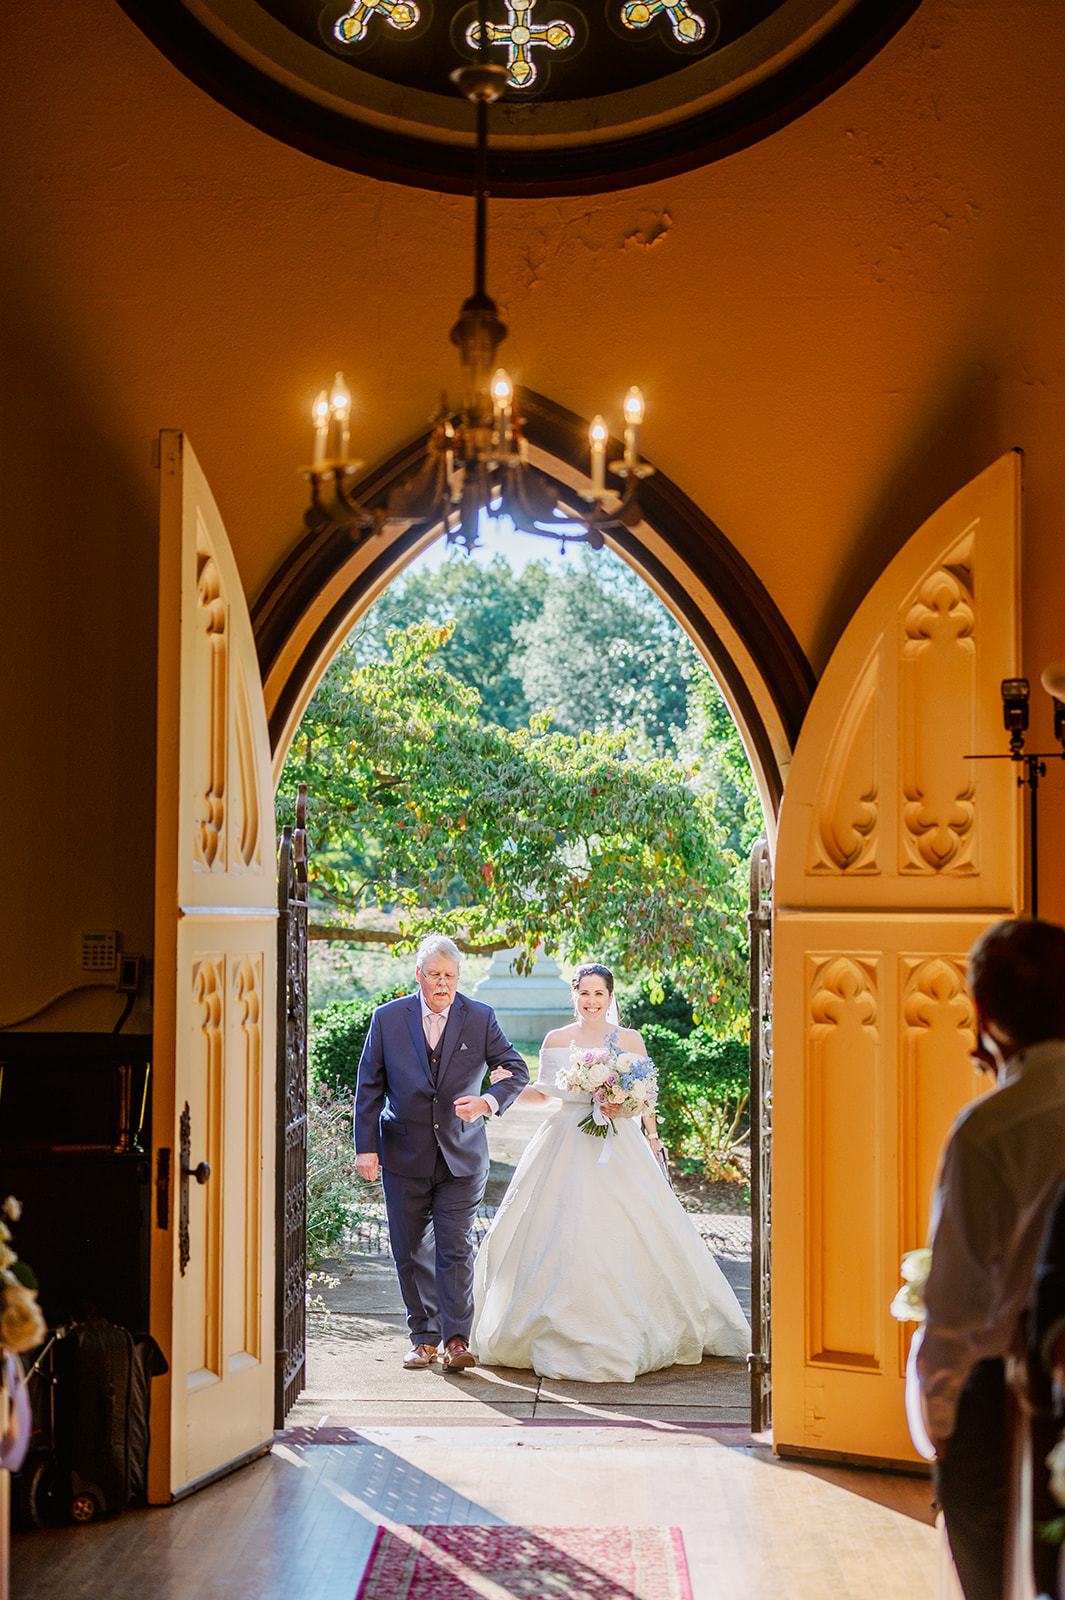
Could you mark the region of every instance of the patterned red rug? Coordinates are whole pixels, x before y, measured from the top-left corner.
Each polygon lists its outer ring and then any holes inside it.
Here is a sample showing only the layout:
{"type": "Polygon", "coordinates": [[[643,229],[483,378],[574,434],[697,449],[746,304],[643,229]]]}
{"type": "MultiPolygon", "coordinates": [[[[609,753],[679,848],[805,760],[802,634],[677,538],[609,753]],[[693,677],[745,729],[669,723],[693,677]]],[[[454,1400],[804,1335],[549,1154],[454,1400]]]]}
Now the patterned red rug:
{"type": "Polygon", "coordinates": [[[572,1600],[692,1600],[681,1530],[668,1527],[558,1528],[448,1525],[380,1529],[356,1600],[572,1600]]]}

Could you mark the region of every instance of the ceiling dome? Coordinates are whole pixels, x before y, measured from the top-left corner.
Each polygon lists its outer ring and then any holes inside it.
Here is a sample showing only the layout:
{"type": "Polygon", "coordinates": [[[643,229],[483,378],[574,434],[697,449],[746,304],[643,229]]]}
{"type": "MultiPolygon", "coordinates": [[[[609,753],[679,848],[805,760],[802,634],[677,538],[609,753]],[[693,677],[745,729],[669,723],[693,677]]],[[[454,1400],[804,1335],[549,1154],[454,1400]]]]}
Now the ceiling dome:
{"type": "Polygon", "coordinates": [[[438,0],[196,0],[126,0],[125,9],[177,66],[220,101],[267,132],[325,161],[374,176],[438,190],[465,191],[473,181],[473,118],[469,107],[451,87],[448,72],[475,57],[483,28],[485,58],[508,66],[509,90],[492,115],[490,178],[495,194],[567,194],[623,188],[707,163],[764,137],[806,110],[856,72],[915,10],[919,0],[607,0],[479,0],[459,5],[438,0]]]}

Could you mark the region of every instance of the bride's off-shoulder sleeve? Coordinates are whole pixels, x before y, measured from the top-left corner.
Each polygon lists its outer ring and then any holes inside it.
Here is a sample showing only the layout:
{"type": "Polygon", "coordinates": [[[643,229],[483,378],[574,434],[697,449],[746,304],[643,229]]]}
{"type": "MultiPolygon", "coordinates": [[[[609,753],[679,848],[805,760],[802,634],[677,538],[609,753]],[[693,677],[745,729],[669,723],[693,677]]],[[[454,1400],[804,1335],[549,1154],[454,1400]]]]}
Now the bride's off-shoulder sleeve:
{"type": "Polygon", "coordinates": [[[548,1053],[541,1047],[538,1063],[538,1076],[532,1085],[546,1093],[557,1094],[556,1071],[554,1064],[544,1058],[548,1053]]]}

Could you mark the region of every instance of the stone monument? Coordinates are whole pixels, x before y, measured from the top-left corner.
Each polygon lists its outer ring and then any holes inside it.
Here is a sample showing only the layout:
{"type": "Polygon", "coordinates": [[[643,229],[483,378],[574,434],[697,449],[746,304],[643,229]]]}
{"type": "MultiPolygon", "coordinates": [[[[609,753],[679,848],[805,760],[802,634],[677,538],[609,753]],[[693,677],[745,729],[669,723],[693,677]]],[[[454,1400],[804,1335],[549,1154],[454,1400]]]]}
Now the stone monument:
{"type": "Polygon", "coordinates": [[[502,1029],[510,1040],[539,1042],[548,1031],[574,1021],[570,984],[562,977],[558,963],[538,952],[531,974],[521,977],[510,968],[517,953],[516,949],[508,949],[494,954],[487,974],[472,990],[474,998],[492,1007],[502,1029]]]}

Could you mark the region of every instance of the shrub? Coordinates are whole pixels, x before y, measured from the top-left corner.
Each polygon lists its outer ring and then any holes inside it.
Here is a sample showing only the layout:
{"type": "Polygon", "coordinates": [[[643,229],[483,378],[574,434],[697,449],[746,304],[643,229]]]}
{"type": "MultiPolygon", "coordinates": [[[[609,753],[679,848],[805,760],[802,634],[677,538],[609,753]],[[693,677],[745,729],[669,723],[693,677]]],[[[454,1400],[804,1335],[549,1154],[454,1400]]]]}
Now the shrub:
{"type": "Polygon", "coordinates": [[[742,1175],[736,1157],[749,1131],[747,1108],[749,1096],[749,1047],[740,1040],[714,1040],[697,1029],[686,1039],[657,1023],[649,1022],[640,1030],[658,1070],[659,1086],[658,1114],[660,1134],[676,1158],[694,1158],[709,1178],[738,1181],[742,1175]]]}
{"type": "Polygon", "coordinates": [[[692,1034],[695,1026],[692,1004],[668,977],[664,977],[661,986],[662,999],[652,997],[652,986],[645,980],[638,985],[618,986],[618,1002],[622,1025],[644,1032],[652,1024],[668,1029],[683,1040],[692,1034]]]}
{"type": "Polygon", "coordinates": [[[309,1045],[310,1076],[314,1084],[327,1086],[337,1095],[354,1096],[359,1061],[374,1009],[379,1005],[410,992],[409,986],[400,985],[386,990],[369,1000],[362,999],[333,1002],[312,1017],[309,1045]]]}
{"type": "Polygon", "coordinates": [[[308,1266],[313,1267],[324,1258],[336,1254],[361,1215],[360,1198],[365,1185],[356,1173],[350,1097],[345,1093],[336,1094],[327,1084],[309,1085],[308,1119],[306,1245],[308,1266]]]}

